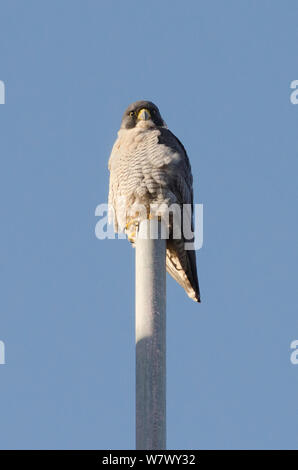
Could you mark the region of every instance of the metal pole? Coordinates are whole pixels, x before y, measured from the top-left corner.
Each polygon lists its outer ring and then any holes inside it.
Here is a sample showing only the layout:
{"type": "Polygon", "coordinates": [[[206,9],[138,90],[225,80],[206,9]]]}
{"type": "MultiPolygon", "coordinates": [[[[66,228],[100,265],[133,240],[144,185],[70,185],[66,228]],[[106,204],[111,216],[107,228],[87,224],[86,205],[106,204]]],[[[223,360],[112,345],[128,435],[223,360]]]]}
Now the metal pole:
{"type": "Polygon", "coordinates": [[[166,449],[166,261],[166,240],[160,238],[161,222],[155,219],[141,221],[139,228],[136,243],[136,449],[154,450],[159,449],[166,449]],[[159,234],[157,239],[150,238],[150,233],[159,234]]]}

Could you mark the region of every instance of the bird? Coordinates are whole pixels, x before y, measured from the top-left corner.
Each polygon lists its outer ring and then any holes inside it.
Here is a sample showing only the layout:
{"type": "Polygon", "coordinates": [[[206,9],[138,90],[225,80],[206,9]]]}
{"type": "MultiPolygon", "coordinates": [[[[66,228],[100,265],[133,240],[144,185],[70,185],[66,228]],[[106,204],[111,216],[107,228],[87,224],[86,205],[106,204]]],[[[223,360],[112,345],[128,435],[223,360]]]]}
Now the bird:
{"type": "MultiPolygon", "coordinates": [[[[157,217],[161,218],[165,215],[163,209],[175,205],[182,209],[184,204],[191,208],[179,219],[179,224],[185,224],[188,230],[193,230],[193,179],[190,162],[186,151],[182,143],[168,128],[160,113],[159,109],[152,101],[141,100],[135,102],[128,106],[123,115],[118,135],[111,152],[108,164],[110,173],[108,202],[109,212],[109,222],[113,222],[115,232],[125,232],[130,242],[135,246],[136,232],[141,219],[157,217]],[[146,208],[145,213],[138,210],[140,206],[146,208]],[[150,209],[157,206],[155,212],[150,209]]],[[[169,232],[166,249],[166,267],[168,272],[184,289],[189,297],[197,302],[201,302],[197,270],[195,249],[185,249],[186,239],[182,230],[180,237],[173,237],[173,217],[169,217],[167,221],[169,232]]]]}

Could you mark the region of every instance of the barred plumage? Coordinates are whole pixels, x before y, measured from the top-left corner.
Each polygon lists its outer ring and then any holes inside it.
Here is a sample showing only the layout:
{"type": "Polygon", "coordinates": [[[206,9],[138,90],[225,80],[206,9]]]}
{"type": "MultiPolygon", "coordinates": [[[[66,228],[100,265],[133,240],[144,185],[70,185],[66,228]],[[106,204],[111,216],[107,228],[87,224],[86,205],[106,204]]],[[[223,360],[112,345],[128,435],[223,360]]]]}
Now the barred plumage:
{"type": "MultiPolygon", "coordinates": [[[[109,204],[113,209],[113,213],[110,213],[110,221],[113,217],[115,231],[126,231],[131,241],[135,242],[131,232],[130,222],[135,219],[140,204],[144,205],[148,212],[147,214],[141,214],[140,217],[146,217],[150,211],[150,204],[166,205],[177,204],[182,207],[183,204],[190,204],[192,209],[186,223],[192,228],[193,193],[191,167],[185,149],[181,143],[167,128],[161,117],[158,109],[153,103],[146,101],[139,101],[129,106],[124,114],[116,142],[113,147],[109,161],[110,179],[109,204]],[[148,111],[148,119],[143,119],[138,117],[143,110],[148,111]]],[[[195,250],[185,250],[184,245],[185,241],[183,235],[180,240],[171,238],[167,241],[167,269],[169,273],[186,291],[193,300],[200,302],[200,295],[197,275],[195,250]]],[[[162,216],[162,209],[157,213],[162,216]]]]}

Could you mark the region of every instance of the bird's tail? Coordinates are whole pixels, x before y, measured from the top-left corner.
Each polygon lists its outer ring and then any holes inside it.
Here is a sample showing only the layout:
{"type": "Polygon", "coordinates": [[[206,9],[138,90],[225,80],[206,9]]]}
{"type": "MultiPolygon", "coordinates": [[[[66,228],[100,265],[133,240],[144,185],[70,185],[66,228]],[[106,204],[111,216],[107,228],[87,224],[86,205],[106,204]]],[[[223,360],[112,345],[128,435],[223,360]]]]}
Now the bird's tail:
{"type": "Polygon", "coordinates": [[[166,265],[168,273],[183,287],[190,298],[197,302],[200,302],[200,293],[197,272],[195,250],[185,250],[183,239],[172,239],[167,241],[167,250],[166,265]]]}

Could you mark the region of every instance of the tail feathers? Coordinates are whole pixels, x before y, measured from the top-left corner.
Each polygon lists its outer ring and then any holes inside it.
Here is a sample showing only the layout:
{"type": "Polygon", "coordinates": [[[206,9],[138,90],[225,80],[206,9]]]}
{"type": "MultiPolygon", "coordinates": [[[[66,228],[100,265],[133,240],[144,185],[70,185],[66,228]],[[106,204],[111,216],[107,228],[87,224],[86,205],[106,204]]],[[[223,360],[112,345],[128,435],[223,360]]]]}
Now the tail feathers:
{"type": "Polygon", "coordinates": [[[190,298],[197,302],[200,302],[200,293],[197,272],[195,252],[194,250],[185,250],[183,240],[168,240],[167,245],[167,252],[166,265],[168,273],[182,286],[190,298]]]}

